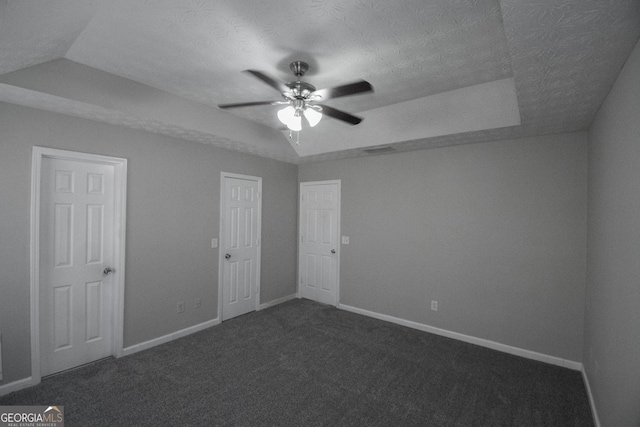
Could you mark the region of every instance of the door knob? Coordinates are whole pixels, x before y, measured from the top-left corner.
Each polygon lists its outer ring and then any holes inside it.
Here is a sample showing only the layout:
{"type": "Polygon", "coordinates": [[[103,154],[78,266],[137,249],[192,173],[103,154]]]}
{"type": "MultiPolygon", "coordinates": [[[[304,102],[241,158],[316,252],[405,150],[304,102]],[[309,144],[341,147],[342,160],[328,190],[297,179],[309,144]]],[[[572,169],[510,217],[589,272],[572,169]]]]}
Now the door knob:
{"type": "Polygon", "coordinates": [[[112,273],[113,273],[113,269],[110,267],[106,267],[103,271],[103,275],[107,276],[108,275],[112,273]]]}
{"type": "Polygon", "coordinates": [[[333,248],[331,251],[332,254],[335,254],[336,252],[335,248],[334,250],[333,248]]]}
{"type": "Polygon", "coordinates": [[[225,259],[230,259],[231,257],[232,256],[228,253],[226,254],[225,255],[225,259]]]}

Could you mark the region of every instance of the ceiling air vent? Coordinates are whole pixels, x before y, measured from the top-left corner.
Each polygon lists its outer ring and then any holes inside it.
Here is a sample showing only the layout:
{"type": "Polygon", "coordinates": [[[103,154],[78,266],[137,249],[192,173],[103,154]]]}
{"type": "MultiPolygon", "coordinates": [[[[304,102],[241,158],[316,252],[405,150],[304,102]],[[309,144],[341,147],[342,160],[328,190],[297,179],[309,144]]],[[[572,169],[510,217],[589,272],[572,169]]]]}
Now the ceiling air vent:
{"type": "Polygon", "coordinates": [[[370,154],[380,154],[391,153],[396,151],[393,147],[389,146],[380,146],[378,147],[374,147],[361,150],[365,153],[370,154]]]}

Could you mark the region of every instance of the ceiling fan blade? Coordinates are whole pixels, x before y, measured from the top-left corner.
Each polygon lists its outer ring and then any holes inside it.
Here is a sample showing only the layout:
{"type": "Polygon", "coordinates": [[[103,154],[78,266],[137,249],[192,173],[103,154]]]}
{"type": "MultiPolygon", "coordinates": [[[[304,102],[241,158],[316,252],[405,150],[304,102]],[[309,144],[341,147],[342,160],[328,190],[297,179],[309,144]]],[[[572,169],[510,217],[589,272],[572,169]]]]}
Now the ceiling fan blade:
{"type": "Polygon", "coordinates": [[[255,106],[266,105],[273,105],[279,102],[280,101],[259,101],[255,102],[236,103],[226,104],[222,104],[218,105],[219,108],[224,109],[255,106]]]}
{"type": "Polygon", "coordinates": [[[255,70],[244,70],[248,73],[259,79],[273,88],[282,93],[290,92],[292,90],[288,86],[281,82],[259,71],[255,70]]]}
{"type": "Polygon", "coordinates": [[[369,83],[363,80],[356,82],[331,88],[320,89],[313,92],[310,96],[320,96],[322,100],[339,97],[364,93],[373,91],[373,86],[369,83]]]}
{"type": "Polygon", "coordinates": [[[327,116],[340,120],[344,121],[352,125],[356,125],[360,123],[363,119],[340,110],[321,104],[314,104],[322,107],[322,113],[327,116]]]}

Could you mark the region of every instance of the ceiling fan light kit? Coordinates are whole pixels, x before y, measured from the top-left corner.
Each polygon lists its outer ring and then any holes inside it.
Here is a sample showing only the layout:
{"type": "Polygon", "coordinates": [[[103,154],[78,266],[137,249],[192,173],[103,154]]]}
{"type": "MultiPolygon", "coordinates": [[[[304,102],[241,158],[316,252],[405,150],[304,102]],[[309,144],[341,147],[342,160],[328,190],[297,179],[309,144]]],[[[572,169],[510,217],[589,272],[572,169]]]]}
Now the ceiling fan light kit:
{"type": "Polygon", "coordinates": [[[295,61],[290,64],[290,68],[297,80],[293,82],[282,83],[257,70],[244,70],[280,92],[282,96],[283,101],[264,101],[218,105],[224,109],[264,105],[285,105],[285,107],[277,112],[278,119],[291,131],[300,132],[302,128],[302,116],[311,127],[315,127],[321,120],[324,115],[355,125],[361,122],[362,118],[350,114],[319,103],[323,100],[374,91],[372,85],[363,80],[336,87],[317,90],[312,84],[300,80],[308,70],[310,65],[302,61],[295,61]]]}
{"type": "Polygon", "coordinates": [[[313,107],[318,107],[316,106],[309,106],[308,108],[304,110],[304,115],[308,122],[311,127],[315,127],[320,121],[322,118],[321,108],[320,106],[318,111],[313,107]]]}
{"type": "Polygon", "coordinates": [[[300,131],[302,128],[302,122],[300,113],[299,109],[295,108],[292,106],[288,106],[283,109],[278,111],[277,116],[280,121],[287,126],[290,130],[295,131],[300,131]]]}

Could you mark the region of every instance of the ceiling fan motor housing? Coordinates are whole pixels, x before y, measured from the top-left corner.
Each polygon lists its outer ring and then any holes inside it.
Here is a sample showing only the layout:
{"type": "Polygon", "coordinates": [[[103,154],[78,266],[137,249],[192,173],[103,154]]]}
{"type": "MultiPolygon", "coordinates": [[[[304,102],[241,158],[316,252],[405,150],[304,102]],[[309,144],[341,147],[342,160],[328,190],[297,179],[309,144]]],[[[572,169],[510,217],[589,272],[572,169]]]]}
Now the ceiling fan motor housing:
{"type": "Polygon", "coordinates": [[[315,86],[303,81],[299,80],[306,72],[310,66],[306,63],[301,61],[295,61],[290,64],[290,70],[294,73],[298,80],[294,82],[288,82],[287,86],[291,89],[293,98],[300,99],[306,99],[310,94],[316,90],[315,86]]]}
{"type": "Polygon", "coordinates": [[[312,85],[306,82],[298,81],[294,82],[290,82],[286,85],[291,88],[292,92],[292,96],[295,98],[307,98],[310,94],[316,90],[315,86],[312,85]]]}

